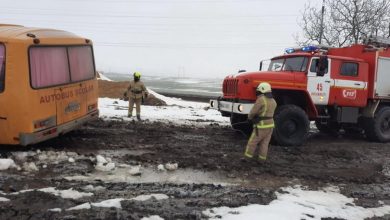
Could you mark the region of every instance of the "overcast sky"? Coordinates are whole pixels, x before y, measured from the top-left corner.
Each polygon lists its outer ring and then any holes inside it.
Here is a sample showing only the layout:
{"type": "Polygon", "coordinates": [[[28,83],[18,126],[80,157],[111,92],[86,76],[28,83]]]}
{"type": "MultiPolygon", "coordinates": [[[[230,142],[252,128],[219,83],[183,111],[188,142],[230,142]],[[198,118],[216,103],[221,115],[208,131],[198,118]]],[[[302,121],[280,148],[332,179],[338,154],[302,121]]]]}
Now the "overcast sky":
{"type": "MultiPolygon", "coordinates": [[[[11,23],[37,27],[47,27],[67,30],[93,40],[97,70],[109,72],[130,73],[136,71],[149,75],[156,75],[188,77],[220,77],[237,72],[239,69],[254,70],[258,69],[259,61],[283,53],[284,49],[295,45],[294,35],[300,31],[297,21],[307,0],[152,0],[1,0],[0,15],[0,23],[11,23]]],[[[320,4],[322,0],[310,0],[315,4],[320,4]]]]}

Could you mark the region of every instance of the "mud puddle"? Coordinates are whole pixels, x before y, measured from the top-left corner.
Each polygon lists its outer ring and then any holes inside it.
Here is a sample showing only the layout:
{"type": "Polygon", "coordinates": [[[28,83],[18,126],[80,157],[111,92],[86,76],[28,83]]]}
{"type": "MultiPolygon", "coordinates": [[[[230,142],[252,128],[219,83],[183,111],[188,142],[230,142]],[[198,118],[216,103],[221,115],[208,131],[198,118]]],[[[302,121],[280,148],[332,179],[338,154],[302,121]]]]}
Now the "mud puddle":
{"type": "Polygon", "coordinates": [[[146,183],[161,183],[184,184],[209,184],[220,185],[224,186],[231,185],[248,184],[248,180],[237,178],[230,178],[219,173],[215,172],[200,171],[187,168],[185,169],[179,169],[175,171],[158,171],[154,168],[146,167],[142,167],[140,171],[142,174],[135,176],[129,175],[129,169],[119,168],[113,171],[108,172],[94,172],[87,175],[64,176],[65,179],[71,181],[73,180],[78,181],[83,181],[87,182],[100,181],[107,183],[127,183],[131,184],[146,183]]]}

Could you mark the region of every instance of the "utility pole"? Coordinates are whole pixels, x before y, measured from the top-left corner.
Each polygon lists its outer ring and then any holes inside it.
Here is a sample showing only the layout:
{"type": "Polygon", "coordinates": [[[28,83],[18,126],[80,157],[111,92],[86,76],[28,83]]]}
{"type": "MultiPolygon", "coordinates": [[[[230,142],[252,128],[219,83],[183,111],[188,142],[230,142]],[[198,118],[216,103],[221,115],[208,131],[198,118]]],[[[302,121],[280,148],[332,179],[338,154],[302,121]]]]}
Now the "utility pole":
{"type": "Polygon", "coordinates": [[[388,38],[390,38],[390,22],[389,25],[389,29],[388,38]]]}
{"type": "Polygon", "coordinates": [[[320,46],[322,44],[322,40],[324,27],[324,22],[325,6],[325,0],[323,0],[322,10],[321,19],[320,34],[319,38],[319,42],[320,46]]]}

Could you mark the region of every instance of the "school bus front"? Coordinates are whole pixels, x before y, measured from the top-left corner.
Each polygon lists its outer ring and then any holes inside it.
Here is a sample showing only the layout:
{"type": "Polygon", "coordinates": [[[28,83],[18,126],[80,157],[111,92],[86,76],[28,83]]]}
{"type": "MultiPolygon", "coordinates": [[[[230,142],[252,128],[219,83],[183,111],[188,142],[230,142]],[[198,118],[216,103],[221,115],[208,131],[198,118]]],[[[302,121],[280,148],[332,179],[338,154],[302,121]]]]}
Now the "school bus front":
{"type": "Polygon", "coordinates": [[[14,144],[27,145],[37,143],[52,138],[70,131],[98,116],[97,104],[98,92],[92,45],[90,41],[68,32],[56,30],[29,28],[18,26],[0,26],[0,60],[3,64],[3,81],[0,86],[3,84],[3,90],[0,94],[0,144],[14,144]]]}

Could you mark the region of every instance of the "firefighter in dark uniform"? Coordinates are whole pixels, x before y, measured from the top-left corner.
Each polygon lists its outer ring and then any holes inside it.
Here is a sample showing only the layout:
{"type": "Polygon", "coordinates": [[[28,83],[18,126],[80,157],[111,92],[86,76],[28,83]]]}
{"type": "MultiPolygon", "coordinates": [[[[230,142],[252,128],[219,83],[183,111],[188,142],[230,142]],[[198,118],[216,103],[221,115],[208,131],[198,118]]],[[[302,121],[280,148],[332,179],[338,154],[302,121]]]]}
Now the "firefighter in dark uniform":
{"type": "Polygon", "coordinates": [[[128,96],[129,100],[129,102],[128,117],[132,117],[133,107],[135,103],[136,107],[136,115],[138,120],[141,120],[140,114],[141,110],[141,103],[143,98],[147,99],[148,93],[148,92],[143,82],[141,80],[140,82],[141,74],[138,72],[134,72],[133,76],[134,80],[129,82],[130,83],[125,94],[126,95],[128,96]]]}
{"type": "Polygon", "coordinates": [[[258,158],[258,162],[264,162],[267,158],[268,148],[269,144],[272,134],[274,126],[274,122],[273,117],[275,110],[277,106],[276,102],[273,98],[272,93],[271,86],[268,82],[263,82],[258,85],[256,91],[257,99],[248,116],[248,120],[250,120],[253,124],[253,131],[246,147],[245,154],[246,157],[253,158],[256,150],[258,146],[260,146],[258,158]]]}

